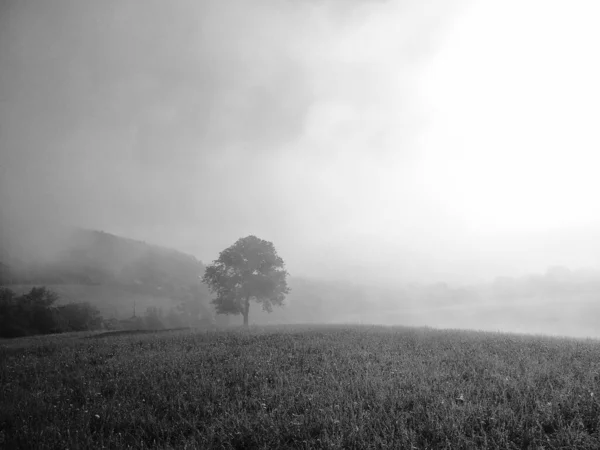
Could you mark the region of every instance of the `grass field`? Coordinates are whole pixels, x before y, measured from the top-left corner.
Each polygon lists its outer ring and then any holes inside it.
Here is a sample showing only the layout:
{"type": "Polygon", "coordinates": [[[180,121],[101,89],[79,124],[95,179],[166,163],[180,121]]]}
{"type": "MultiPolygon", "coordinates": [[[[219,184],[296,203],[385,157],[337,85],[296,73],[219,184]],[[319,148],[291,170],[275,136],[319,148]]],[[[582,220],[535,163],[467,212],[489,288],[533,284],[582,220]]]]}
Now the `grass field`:
{"type": "Polygon", "coordinates": [[[485,333],[420,329],[348,326],[291,327],[205,332],[180,331],[156,333],[56,337],[0,341],[0,448],[236,448],[240,449],[263,448],[453,448],[600,448],[600,342],[485,333]]]}

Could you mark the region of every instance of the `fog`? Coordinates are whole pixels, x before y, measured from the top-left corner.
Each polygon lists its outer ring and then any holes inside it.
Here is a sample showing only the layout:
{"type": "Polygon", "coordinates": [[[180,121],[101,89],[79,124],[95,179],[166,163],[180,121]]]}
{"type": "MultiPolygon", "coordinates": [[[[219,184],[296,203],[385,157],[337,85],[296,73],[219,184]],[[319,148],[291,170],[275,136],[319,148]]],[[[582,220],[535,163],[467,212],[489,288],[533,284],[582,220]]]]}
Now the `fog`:
{"type": "Polygon", "coordinates": [[[250,233],[273,242],[293,275],[379,284],[422,282],[477,283],[501,277],[543,272],[551,265],[598,268],[600,262],[598,148],[600,111],[598,6],[592,1],[563,2],[534,0],[497,2],[429,0],[383,1],[316,0],[291,2],[227,0],[161,2],[156,0],[104,1],[6,1],[0,4],[0,217],[42,229],[56,223],[96,229],[181,250],[209,263],[237,239],[250,233]]]}

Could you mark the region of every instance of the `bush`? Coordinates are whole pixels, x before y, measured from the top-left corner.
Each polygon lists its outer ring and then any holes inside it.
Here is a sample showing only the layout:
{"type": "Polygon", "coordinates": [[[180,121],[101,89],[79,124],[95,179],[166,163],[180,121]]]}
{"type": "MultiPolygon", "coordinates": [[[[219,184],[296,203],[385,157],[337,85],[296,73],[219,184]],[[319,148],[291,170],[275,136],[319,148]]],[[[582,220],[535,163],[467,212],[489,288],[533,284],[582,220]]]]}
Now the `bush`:
{"type": "Polygon", "coordinates": [[[156,330],[165,328],[162,319],[162,310],[158,308],[154,307],[149,307],[146,312],[145,321],[146,328],[152,330],[156,330]]]}
{"type": "Polygon", "coordinates": [[[102,323],[102,318],[100,315],[98,310],[86,302],[87,303],[73,303],[58,307],[58,312],[61,317],[65,331],[81,331],[100,328],[102,323]]]}
{"type": "Polygon", "coordinates": [[[86,303],[74,303],[58,307],[54,305],[59,298],[57,294],[44,287],[35,287],[29,292],[20,296],[8,288],[0,287],[0,337],[10,338],[31,335],[57,333],[69,331],[80,331],[94,329],[101,327],[102,319],[97,309],[86,303]]]}

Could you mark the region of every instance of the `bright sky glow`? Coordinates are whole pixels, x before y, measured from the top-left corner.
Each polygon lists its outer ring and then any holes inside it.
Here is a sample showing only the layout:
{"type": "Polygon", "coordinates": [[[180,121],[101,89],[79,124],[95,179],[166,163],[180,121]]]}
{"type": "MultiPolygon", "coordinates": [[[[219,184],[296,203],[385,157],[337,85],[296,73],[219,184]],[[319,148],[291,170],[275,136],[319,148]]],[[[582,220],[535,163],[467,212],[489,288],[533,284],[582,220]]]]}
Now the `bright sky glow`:
{"type": "Polygon", "coordinates": [[[454,275],[501,275],[513,270],[543,271],[549,265],[600,265],[600,202],[600,131],[600,5],[597,1],[519,0],[443,0],[279,2],[235,0],[166,3],[156,0],[67,2],[54,5],[42,1],[14,2],[0,16],[0,215],[49,218],[184,250],[208,262],[241,236],[253,234],[274,242],[293,273],[323,276],[446,279],[454,275]]]}
{"type": "Polygon", "coordinates": [[[593,1],[510,0],[501,2],[476,1],[452,25],[443,43],[423,74],[420,87],[429,117],[429,127],[421,142],[423,153],[420,172],[432,198],[452,216],[456,217],[470,230],[485,233],[532,231],[600,223],[600,209],[597,198],[600,187],[600,133],[598,127],[600,123],[600,3],[593,1]]]}

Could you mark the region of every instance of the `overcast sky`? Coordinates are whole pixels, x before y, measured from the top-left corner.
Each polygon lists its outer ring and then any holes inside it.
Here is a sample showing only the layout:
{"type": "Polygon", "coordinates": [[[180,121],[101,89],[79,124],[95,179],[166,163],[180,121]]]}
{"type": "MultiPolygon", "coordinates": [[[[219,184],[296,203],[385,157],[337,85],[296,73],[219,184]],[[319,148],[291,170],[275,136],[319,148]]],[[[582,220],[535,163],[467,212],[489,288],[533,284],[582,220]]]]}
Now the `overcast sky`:
{"type": "Polygon", "coordinates": [[[501,2],[469,0],[362,0],[251,1],[241,0],[171,1],[0,0],[0,204],[3,215],[31,216],[97,229],[176,248],[209,262],[240,237],[253,234],[273,242],[293,275],[454,280],[545,270],[548,265],[598,266],[600,262],[600,144],[600,48],[600,6],[593,0],[508,0],[501,2]]]}

